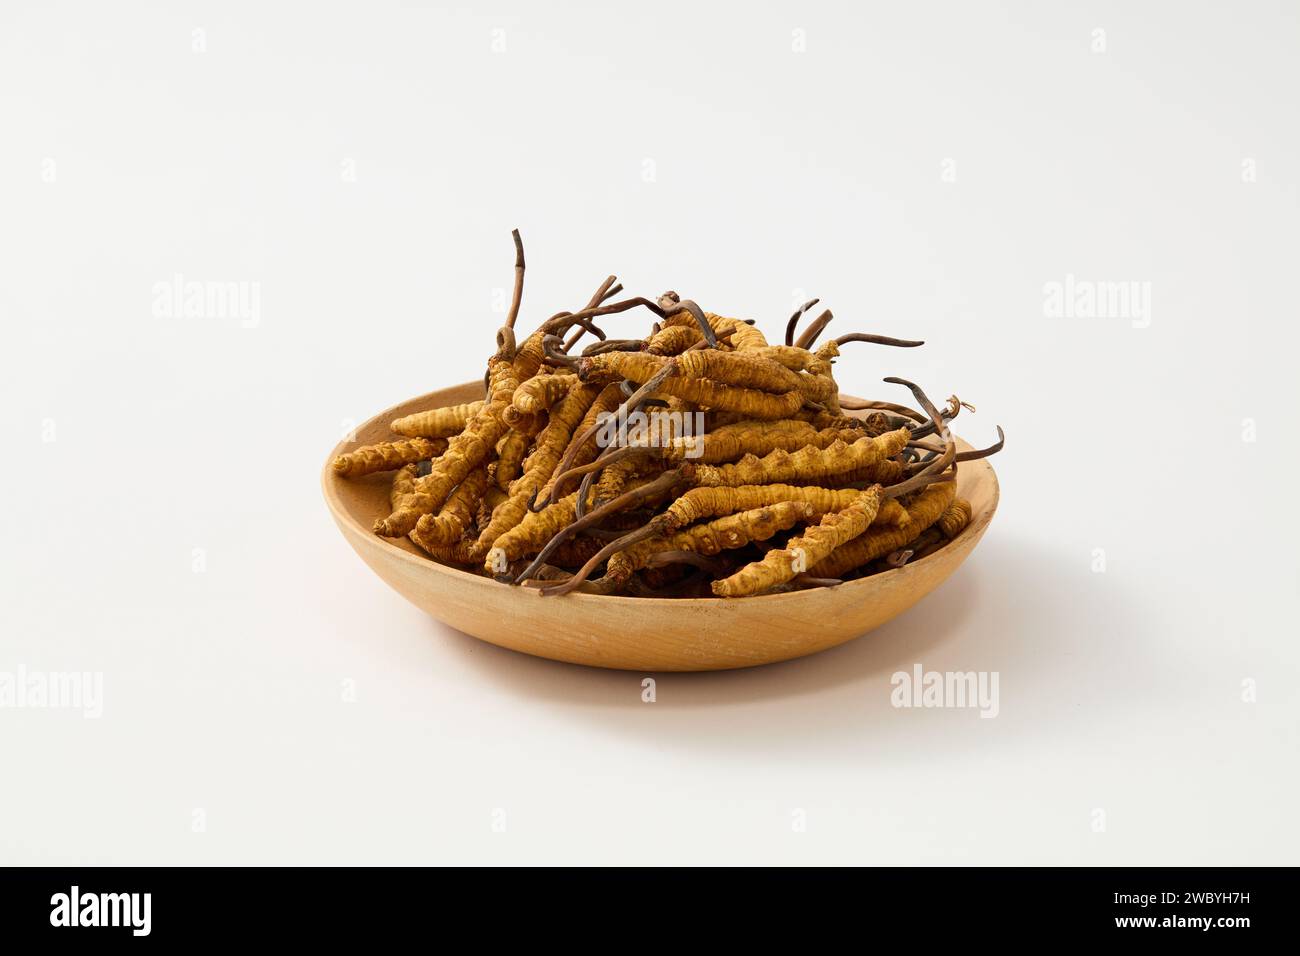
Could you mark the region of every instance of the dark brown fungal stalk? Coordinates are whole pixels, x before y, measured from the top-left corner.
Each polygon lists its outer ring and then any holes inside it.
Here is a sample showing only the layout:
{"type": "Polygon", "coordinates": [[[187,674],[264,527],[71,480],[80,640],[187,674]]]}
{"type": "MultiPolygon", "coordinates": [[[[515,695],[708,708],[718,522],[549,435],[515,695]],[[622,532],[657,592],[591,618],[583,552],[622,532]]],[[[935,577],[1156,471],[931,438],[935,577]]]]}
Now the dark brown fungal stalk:
{"type": "Polygon", "coordinates": [[[806,302],[795,311],[788,320],[785,331],[784,342],[786,346],[794,346],[794,334],[799,323],[802,319],[803,315],[813,306],[819,302],[819,299],[815,298],[806,302]]]}
{"type": "Polygon", "coordinates": [[[840,400],[841,406],[844,410],[867,411],[888,411],[905,417],[916,422],[927,422],[926,416],[922,413],[903,405],[887,401],[848,399],[841,396],[840,400]]]}
{"type": "Polygon", "coordinates": [[[587,515],[587,504],[590,499],[592,486],[595,480],[596,472],[591,472],[584,476],[579,486],[578,495],[575,505],[575,520],[581,520],[587,515]]]}
{"type": "MultiPolygon", "coordinates": [[[[620,292],[623,288],[621,284],[617,284],[616,276],[610,275],[604,281],[589,301],[586,308],[596,307],[620,292]]],[[[595,324],[586,319],[581,319],[576,323],[578,327],[571,337],[564,344],[563,352],[569,352],[585,333],[589,331],[600,339],[604,340],[605,334],[595,324]]]]}
{"type": "Polygon", "coordinates": [[[518,229],[513,229],[512,236],[516,251],[515,272],[515,280],[511,303],[505,324],[505,328],[513,330],[521,306],[525,271],[524,251],[520,233],[518,229]]]}
{"type": "Polygon", "coordinates": [[[797,576],[789,583],[807,588],[828,587],[833,587],[838,586],[844,583],[842,579],[838,578],[829,578],[815,577],[805,573],[797,576]]]}
{"type": "Polygon", "coordinates": [[[944,451],[939,457],[902,482],[887,487],[884,492],[886,497],[895,498],[919,489],[943,479],[932,477],[941,474],[954,462],[956,454],[956,444],[949,430],[942,414],[918,385],[902,378],[891,376],[884,379],[886,383],[902,385],[910,389],[914,397],[931,418],[932,423],[944,442],[944,451]]]}
{"type": "Polygon", "coordinates": [[[812,321],[794,343],[795,347],[810,350],[821,334],[833,319],[833,313],[828,308],[812,321]]]}
{"type": "Polygon", "coordinates": [[[730,563],[715,557],[689,551],[676,550],[670,551],[658,552],[647,560],[646,568],[656,568],[674,564],[687,564],[707,571],[715,577],[726,574],[730,567],[730,563]]]}
{"type": "Polygon", "coordinates": [[[564,348],[564,343],[558,335],[548,334],[543,337],[543,345],[544,363],[549,365],[566,368],[575,372],[579,369],[580,357],[569,355],[564,348]]]}
{"type": "Polygon", "coordinates": [[[865,333],[850,333],[838,337],[833,340],[838,347],[853,342],[862,342],[897,347],[909,348],[922,346],[926,343],[921,340],[907,340],[887,336],[865,333]]]}
{"type": "Polygon", "coordinates": [[[885,557],[884,562],[889,568],[897,568],[901,567],[909,561],[914,553],[911,549],[901,549],[890,554],[885,557]]]}
{"type": "Polygon", "coordinates": [[[645,350],[645,340],[637,339],[606,339],[586,347],[581,354],[582,358],[614,351],[625,351],[632,352],[645,350]]]}
{"type": "Polygon", "coordinates": [[[966,462],[986,458],[1001,451],[1005,443],[1005,436],[1002,428],[999,424],[996,428],[998,435],[998,441],[987,448],[957,453],[956,462],[966,462]]]}

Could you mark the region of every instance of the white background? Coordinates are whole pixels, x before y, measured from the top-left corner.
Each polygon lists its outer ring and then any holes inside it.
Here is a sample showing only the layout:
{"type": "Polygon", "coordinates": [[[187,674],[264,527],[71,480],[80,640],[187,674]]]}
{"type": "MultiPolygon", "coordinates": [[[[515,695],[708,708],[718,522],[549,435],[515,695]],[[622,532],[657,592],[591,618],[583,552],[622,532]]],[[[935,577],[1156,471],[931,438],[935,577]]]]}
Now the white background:
{"type": "MultiPolygon", "coordinates": [[[[103,718],[50,709],[0,709],[0,863],[462,862],[1297,863],[1296,404],[1300,17],[1285,3],[848,3],[403,3],[6,4],[0,19],[0,414],[5,442],[0,570],[0,671],[102,671],[103,718]],[[976,404],[957,430],[978,446],[1006,427],[1001,509],[973,559],[921,606],[867,637],[810,659],[746,672],[658,677],[657,703],[641,702],[641,676],[527,659],[444,629],[388,590],[343,543],[320,500],[318,470],[345,426],[415,394],[480,376],[512,277],[512,226],[523,230],[529,265],[521,328],[583,302],[610,271],[641,295],[673,288],[718,312],[756,318],[773,339],[796,302],[815,294],[838,315],[833,327],[927,339],[919,351],[849,346],[837,372],[846,391],[903,400],[881,376],[899,374],[976,404]],[[1001,714],[891,708],[889,675],[913,666],[1000,673],[1001,714]],[[1151,321],[1045,316],[1044,285],[1066,279],[1149,282],[1151,321]],[[159,316],[153,287],[174,277],[258,284],[258,318],[159,316]]],[[[606,323],[612,334],[643,335],[641,314],[606,323]]]]}

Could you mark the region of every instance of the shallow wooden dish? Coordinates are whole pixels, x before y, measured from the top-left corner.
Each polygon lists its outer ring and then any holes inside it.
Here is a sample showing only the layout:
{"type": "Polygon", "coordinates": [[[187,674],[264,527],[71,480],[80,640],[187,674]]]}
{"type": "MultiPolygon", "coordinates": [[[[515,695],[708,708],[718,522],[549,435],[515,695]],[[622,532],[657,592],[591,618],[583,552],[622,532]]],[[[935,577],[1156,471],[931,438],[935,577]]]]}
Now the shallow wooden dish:
{"type": "Polygon", "coordinates": [[[738,599],[655,599],[573,594],[560,598],[542,598],[534,589],[513,587],[429,560],[407,539],[386,539],[371,533],[373,520],[388,513],[391,472],[352,480],[337,477],[330,466],[335,457],[360,445],[392,439],[388,423],[400,415],[481,398],[481,381],[429,393],[384,411],[357,428],[357,441],[340,443],[328,456],[322,476],[323,494],[336,523],[350,545],[381,578],[419,608],[452,627],[483,640],[532,655],[591,666],[642,671],[694,671],[738,668],[792,659],[832,647],[870,631],[911,607],[948,577],[974,549],[994,515],[999,495],[996,477],[987,460],[965,463],[959,469],[959,494],[972,502],[972,522],[955,540],[928,557],[897,569],[834,587],[738,599]]]}

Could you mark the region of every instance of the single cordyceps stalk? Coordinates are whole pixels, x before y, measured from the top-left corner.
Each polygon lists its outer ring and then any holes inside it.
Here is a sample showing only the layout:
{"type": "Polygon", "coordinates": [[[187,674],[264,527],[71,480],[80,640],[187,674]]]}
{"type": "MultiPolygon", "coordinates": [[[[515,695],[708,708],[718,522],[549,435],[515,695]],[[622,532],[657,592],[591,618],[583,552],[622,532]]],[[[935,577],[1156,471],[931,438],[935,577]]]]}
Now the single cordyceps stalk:
{"type": "MultiPolygon", "coordinates": [[[[879,485],[860,493],[853,504],[841,511],[826,514],[818,525],[808,528],[801,536],[791,539],[785,548],[769,551],[762,560],[752,563],[733,575],[712,584],[712,592],[718,597],[736,597],[757,594],[789,581],[797,575],[808,571],[837,548],[867,531],[878,513],[883,499],[879,485]]],[[[835,577],[818,573],[819,577],[835,577]]]]}
{"type": "Polygon", "coordinates": [[[848,432],[843,427],[833,427],[819,430],[809,423],[793,419],[776,421],[744,422],[720,427],[702,436],[689,436],[675,439],[664,454],[670,460],[689,460],[696,464],[718,464],[732,462],[746,454],[765,455],[779,449],[795,451],[808,446],[825,448],[844,438],[848,432]]]}
{"type": "MultiPolygon", "coordinates": [[[[660,515],[653,519],[652,524],[659,522],[658,534],[667,534],[698,521],[765,506],[782,501],[801,501],[810,505],[812,518],[816,521],[826,514],[846,510],[861,497],[862,491],[850,488],[831,489],[814,486],[795,486],[783,484],[734,487],[697,487],[686,492],[677,499],[660,515]]],[[[907,510],[896,501],[891,499],[882,504],[874,520],[877,525],[904,526],[910,521],[907,510]]]]}
{"type": "Polygon", "coordinates": [[[788,418],[794,415],[804,403],[805,398],[797,389],[780,395],[756,389],[729,386],[706,379],[669,377],[657,391],[655,395],[670,395],[712,409],[737,411],[752,419],[771,420],[788,418]]]}
{"type": "Polygon", "coordinates": [[[837,548],[828,556],[811,568],[810,573],[816,577],[841,578],[851,571],[907,545],[938,520],[954,501],[956,485],[953,480],[938,480],[909,501],[907,507],[911,522],[902,528],[896,529],[884,528],[870,529],[859,537],[837,548]]]}
{"type": "Polygon", "coordinates": [[[404,465],[436,457],[447,450],[448,444],[446,439],[411,438],[403,440],[367,445],[337,457],[333,463],[333,471],[345,477],[357,477],[376,472],[398,469],[404,465]]]}
{"type": "Polygon", "coordinates": [[[814,510],[810,503],[798,501],[781,501],[725,516],[680,530],[659,541],[648,540],[610,558],[611,567],[618,565],[642,567],[649,555],[660,552],[681,550],[709,556],[717,554],[724,550],[735,550],[753,542],[766,541],[779,532],[812,519],[814,510]]]}
{"type": "Polygon", "coordinates": [[[703,486],[734,486],[778,483],[815,482],[875,465],[898,454],[905,448],[910,436],[907,429],[899,429],[878,437],[863,437],[850,444],[837,440],[825,449],[810,445],[792,453],[779,448],[762,458],[748,454],[735,463],[717,466],[701,465],[696,469],[696,483],[703,486]]]}
{"type": "MultiPolygon", "coordinates": [[[[657,387],[655,394],[672,396],[712,408],[737,411],[758,419],[774,419],[790,417],[805,401],[800,384],[812,377],[799,375],[773,361],[735,352],[727,353],[714,350],[686,351],[676,358],[679,369],[657,387]],[[706,370],[716,377],[701,377],[706,370]]],[[[665,358],[641,352],[612,352],[583,359],[579,366],[579,375],[585,381],[608,381],[619,377],[643,384],[664,369],[665,358]]]]}
{"type": "Polygon", "coordinates": [[[790,316],[785,329],[784,343],[785,347],[794,347],[794,335],[798,325],[804,315],[815,305],[820,301],[817,297],[806,302],[801,306],[790,316]]]}
{"type": "Polygon", "coordinates": [[[721,427],[705,434],[674,437],[666,443],[631,444],[613,451],[610,455],[556,474],[553,480],[557,485],[564,485],[570,480],[627,459],[650,461],[657,458],[669,463],[715,464],[730,462],[747,454],[766,455],[777,449],[793,451],[810,446],[825,448],[844,438],[846,430],[840,427],[817,430],[808,423],[791,419],[768,422],[748,421],[721,427]]]}
{"type": "Polygon", "coordinates": [[[441,508],[454,488],[474,469],[487,461],[507,427],[499,416],[505,405],[499,403],[491,403],[484,406],[460,434],[451,439],[447,451],[435,461],[431,473],[417,480],[415,489],[391,515],[376,522],[374,531],[384,536],[397,537],[409,534],[422,515],[432,513],[441,508]]]}
{"type": "Polygon", "coordinates": [[[461,432],[469,420],[482,409],[484,401],[475,402],[438,408],[416,413],[399,418],[391,422],[390,427],[395,433],[409,437],[440,438],[451,437],[461,432]]]}
{"type": "Polygon", "coordinates": [[[678,357],[680,374],[695,378],[705,378],[731,386],[757,389],[778,394],[800,389],[804,377],[773,360],[750,352],[722,352],[715,350],[691,350],[678,357]]]}
{"type": "Polygon", "coordinates": [[[526,266],[523,245],[519,229],[512,229],[512,238],[516,250],[515,271],[515,279],[511,303],[505,324],[506,328],[513,329],[521,306],[522,296],[526,266]]]}
{"type": "Polygon", "coordinates": [[[487,486],[487,466],[481,466],[471,472],[452,493],[437,515],[425,514],[418,521],[416,527],[424,545],[443,547],[451,545],[462,538],[475,519],[476,512],[487,486]]]}

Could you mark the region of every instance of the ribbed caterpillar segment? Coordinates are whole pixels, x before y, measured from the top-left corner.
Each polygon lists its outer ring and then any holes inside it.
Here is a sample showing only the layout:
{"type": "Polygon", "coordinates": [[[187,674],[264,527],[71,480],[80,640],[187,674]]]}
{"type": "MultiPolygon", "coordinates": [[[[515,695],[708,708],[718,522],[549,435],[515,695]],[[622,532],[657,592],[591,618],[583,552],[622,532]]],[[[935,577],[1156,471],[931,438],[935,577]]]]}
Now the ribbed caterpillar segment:
{"type": "MultiPolygon", "coordinates": [[[[705,318],[717,337],[730,334],[730,343],[732,348],[738,351],[753,350],[767,347],[767,340],[759,329],[739,319],[722,316],[711,313],[705,313],[705,318]]],[[[699,328],[693,316],[686,312],[679,312],[663,320],[664,327],[689,326],[699,328]]]]}
{"type": "Polygon", "coordinates": [[[461,432],[469,420],[473,418],[484,405],[482,401],[453,405],[415,413],[396,419],[389,426],[396,433],[408,437],[445,438],[453,436],[461,432]]]}
{"type": "Polygon", "coordinates": [[[557,374],[555,375],[539,375],[525,381],[515,390],[512,401],[513,407],[523,413],[534,414],[545,411],[562,398],[579,382],[575,374],[557,374]]]}
{"type": "Polygon", "coordinates": [[[652,335],[646,343],[645,351],[650,354],[660,356],[669,356],[678,355],[695,345],[704,341],[704,335],[693,322],[692,325],[669,326],[652,335]]]}
{"type": "Polygon", "coordinates": [[[467,538],[461,538],[449,545],[438,545],[431,542],[421,535],[418,528],[412,530],[409,535],[410,539],[434,558],[442,562],[463,565],[471,563],[469,552],[472,541],[467,538]]]}
{"type": "Polygon", "coordinates": [[[409,463],[413,463],[436,457],[446,451],[448,444],[446,439],[412,438],[363,446],[336,458],[333,463],[333,470],[340,475],[353,478],[372,473],[397,469],[409,463]]]}
{"type": "Polygon", "coordinates": [[[689,460],[697,464],[715,464],[731,462],[747,454],[764,455],[778,449],[793,451],[811,445],[822,449],[845,437],[847,431],[842,428],[817,429],[809,423],[792,419],[771,422],[744,422],[720,427],[702,436],[692,436],[675,440],[666,456],[671,461],[689,460]]]}
{"type": "Polygon", "coordinates": [[[412,463],[404,466],[395,473],[390,491],[390,509],[396,509],[399,505],[401,499],[413,492],[418,475],[418,469],[416,464],[412,463]]]}
{"type": "Polygon", "coordinates": [[[804,404],[803,394],[797,390],[782,394],[774,394],[755,389],[735,387],[705,379],[674,377],[667,378],[656,394],[660,396],[672,396],[692,402],[705,408],[738,412],[754,419],[771,420],[789,418],[804,404]]]}
{"type": "Polygon", "coordinates": [[[937,525],[945,537],[949,539],[955,538],[970,522],[972,512],[970,502],[957,497],[938,519],[937,525]]]}
{"type": "Polygon", "coordinates": [[[908,502],[907,509],[912,521],[902,529],[871,529],[858,538],[838,548],[811,569],[810,574],[816,577],[840,578],[851,571],[905,546],[938,520],[955,499],[955,482],[945,481],[931,485],[908,502]]]}
{"type": "Polygon", "coordinates": [[[498,442],[496,450],[497,458],[493,472],[493,480],[501,489],[507,489],[511,483],[521,472],[523,459],[531,442],[530,436],[512,429],[508,429],[502,439],[498,442]]]}
{"type": "MultiPolygon", "coordinates": [[[[812,507],[811,517],[816,521],[827,513],[841,511],[853,504],[862,493],[856,489],[830,489],[814,486],[796,486],[783,484],[734,487],[696,487],[682,494],[655,521],[659,523],[660,533],[670,533],[696,522],[787,501],[804,502],[812,507]]],[[[874,522],[882,525],[903,526],[910,520],[907,510],[895,500],[887,499],[880,508],[874,522]]]]}
{"type": "Polygon", "coordinates": [[[703,349],[685,353],[678,358],[679,373],[688,377],[709,379],[732,386],[757,389],[778,394],[800,389],[803,376],[772,360],[750,352],[723,352],[712,349],[703,349]]]}
{"type": "Polygon", "coordinates": [[[873,466],[900,453],[905,448],[910,436],[908,429],[900,429],[875,438],[865,436],[849,444],[838,439],[824,449],[811,444],[795,452],[778,449],[761,458],[748,454],[737,462],[720,466],[702,465],[696,468],[696,483],[705,486],[736,486],[776,483],[814,482],[873,466]]]}
{"type": "Polygon", "coordinates": [[[805,349],[787,345],[771,345],[749,350],[747,353],[775,361],[792,371],[801,371],[816,375],[829,375],[832,369],[830,362],[822,359],[805,349]]]}
{"type": "Polygon", "coordinates": [[[711,590],[718,597],[737,597],[762,593],[807,571],[838,548],[867,531],[876,517],[883,499],[881,487],[875,486],[864,492],[860,492],[852,504],[840,511],[825,514],[818,525],[806,529],[803,534],[790,540],[784,549],[773,549],[759,561],[751,563],[732,576],[712,583],[711,590]]]}

